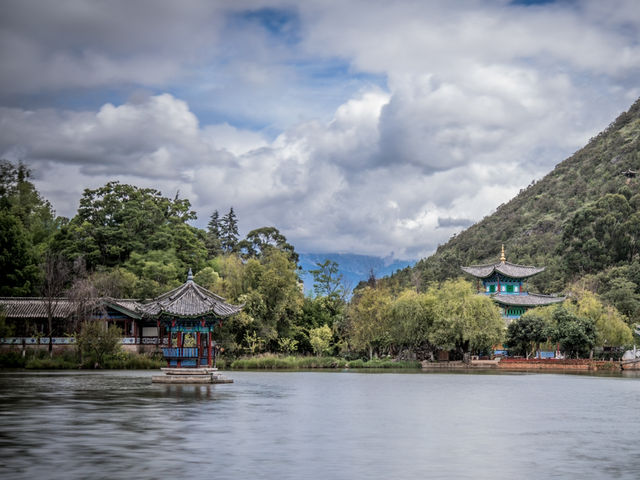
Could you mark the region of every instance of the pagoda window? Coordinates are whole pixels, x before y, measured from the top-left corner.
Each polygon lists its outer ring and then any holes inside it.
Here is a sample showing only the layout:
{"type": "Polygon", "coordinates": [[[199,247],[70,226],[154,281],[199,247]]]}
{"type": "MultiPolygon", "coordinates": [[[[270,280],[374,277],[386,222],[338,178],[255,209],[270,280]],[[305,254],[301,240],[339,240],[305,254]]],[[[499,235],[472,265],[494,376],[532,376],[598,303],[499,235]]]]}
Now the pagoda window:
{"type": "Polygon", "coordinates": [[[496,291],[496,285],[491,285],[487,288],[489,288],[489,292],[491,293],[495,293],[496,291]]]}
{"type": "Polygon", "coordinates": [[[506,285],[506,292],[509,293],[513,293],[514,291],[514,286],[512,285],[506,285]]]}
{"type": "Polygon", "coordinates": [[[515,285],[513,290],[515,293],[519,293],[519,286],[517,285],[515,285]]]}
{"type": "Polygon", "coordinates": [[[506,285],[501,285],[501,292],[506,292],[506,285]]]}

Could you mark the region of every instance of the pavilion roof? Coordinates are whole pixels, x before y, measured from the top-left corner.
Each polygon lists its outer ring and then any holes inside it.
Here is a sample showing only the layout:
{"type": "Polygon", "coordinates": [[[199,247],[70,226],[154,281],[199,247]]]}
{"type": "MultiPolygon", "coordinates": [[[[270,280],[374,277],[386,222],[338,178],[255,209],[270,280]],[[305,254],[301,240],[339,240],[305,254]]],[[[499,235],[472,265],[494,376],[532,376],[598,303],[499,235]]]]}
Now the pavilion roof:
{"type": "Polygon", "coordinates": [[[243,307],[226,303],[225,299],[217,295],[194,282],[190,273],[185,284],[158,297],[145,304],[141,305],[140,310],[144,316],[149,317],[171,316],[175,317],[190,318],[208,316],[212,315],[224,318],[238,313],[243,307]]]}
{"type": "Polygon", "coordinates": [[[496,294],[491,296],[492,299],[498,303],[509,306],[521,306],[536,307],[549,305],[562,302],[567,298],[565,297],[530,293],[526,294],[496,294]]]}
{"type": "Polygon", "coordinates": [[[545,267],[525,266],[504,261],[495,264],[491,264],[468,266],[461,267],[462,270],[478,278],[488,278],[496,272],[512,278],[528,278],[545,270],[545,267]]]}
{"type": "MultiPolygon", "coordinates": [[[[59,297],[51,299],[44,297],[0,297],[0,305],[8,318],[48,318],[47,312],[49,301],[51,304],[53,318],[68,318],[75,312],[78,305],[75,301],[67,297],[59,297]]],[[[125,299],[101,298],[100,300],[105,306],[109,306],[133,318],[139,318],[137,311],[140,305],[137,300],[125,299]]]]}

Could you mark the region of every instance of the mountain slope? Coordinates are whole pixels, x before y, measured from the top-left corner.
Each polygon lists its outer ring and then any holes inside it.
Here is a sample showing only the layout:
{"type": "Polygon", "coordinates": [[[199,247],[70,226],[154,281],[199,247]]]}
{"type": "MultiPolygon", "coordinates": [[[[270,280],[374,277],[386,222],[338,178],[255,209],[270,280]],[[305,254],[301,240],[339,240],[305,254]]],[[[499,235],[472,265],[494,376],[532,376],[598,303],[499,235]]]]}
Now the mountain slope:
{"type": "Polygon", "coordinates": [[[459,276],[460,266],[494,261],[498,260],[501,244],[505,245],[508,260],[514,263],[544,265],[548,268],[544,273],[533,278],[531,283],[539,291],[546,293],[562,290],[567,282],[575,276],[575,272],[567,272],[563,256],[563,233],[577,211],[611,193],[623,193],[628,199],[639,193],[638,179],[624,177],[623,172],[629,169],[640,170],[640,99],[606,129],[573,155],[556,166],[554,170],[537,182],[524,189],[509,202],[498,207],[496,211],[439,247],[434,255],[417,263],[415,267],[405,269],[386,281],[395,288],[403,288],[419,280],[423,283],[459,276]]]}

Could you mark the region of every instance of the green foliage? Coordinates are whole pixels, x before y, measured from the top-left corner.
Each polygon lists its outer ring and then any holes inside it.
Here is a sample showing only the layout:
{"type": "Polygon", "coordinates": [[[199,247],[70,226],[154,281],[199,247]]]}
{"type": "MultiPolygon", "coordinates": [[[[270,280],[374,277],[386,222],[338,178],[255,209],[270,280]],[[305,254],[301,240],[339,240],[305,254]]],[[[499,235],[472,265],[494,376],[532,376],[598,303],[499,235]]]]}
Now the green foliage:
{"type": "Polygon", "coordinates": [[[288,355],[297,351],[298,345],[298,341],[292,338],[284,337],[278,338],[278,350],[284,354],[288,355]]]}
{"type": "Polygon", "coordinates": [[[366,287],[357,293],[352,300],[349,310],[349,336],[351,344],[356,350],[368,350],[369,358],[373,358],[374,351],[380,352],[382,348],[388,346],[390,339],[389,309],[392,301],[391,296],[385,290],[366,287]]]}
{"type": "Polygon", "coordinates": [[[205,243],[208,253],[208,257],[212,258],[222,254],[223,252],[221,237],[222,231],[222,227],[218,212],[216,209],[211,216],[207,228],[205,243]]]}
{"type": "Polygon", "coordinates": [[[0,369],[11,368],[24,368],[26,364],[27,359],[22,354],[22,352],[16,351],[8,351],[4,352],[0,352],[0,369]]]}
{"type": "Polygon", "coordinates": [[[135,369],[140,370],[159,369],[166,366],[166,360],[161,356],[150,354],[137,354],[129,352],[120,351],[105,358],[102,368],[109,369],[135,369]]]}
{"type": "Polygon", "coordinates": [[[213,291],[217,289],[217,287],[221,280],[219,275],[211,266],[205,267],[194,275],[194,281],[198,284],[208,289],[213,291]]]}
{"type": "Polygon", "coordinates": [[[538,350],[541,343],[546,341],[550,333],[549,324],[543,317],[535,314],[524,315],[519,319],[510,323],[507,328],[506,338],[505,342],[511,355],[529,356],[534,354],[538,350]]]}
{"type": "Polygon", "coordinates": [[[40,197],[34,186],[29,180],[31,173],[30,169],[22,164],[15,165],[5,160],[0,160],[0,273],[0,296],[23,296],[32,295],[37,292],[41,278],[38,266],[39,260],[47,249],[49,240],[62,220],[56,218],[49,202],[40,197]]]}
{"type": "Polygon", "coordinates": [[[323,326],[309,330],[309,334],[310,342],[314,353],[319,356],[324,355],[330,353],[331,349],[331,343],[333,336],[333,334],[329,326],[323,324],[323,326]]]}
{"type": "Polygon", "coordinates": [[[180,261],[178,268],[183,272],[188,266],[199,267],[198,262],[203,262],[207,254],[204,242],[204,233],[185,223],[195,218],[195,212],[190,211],[190,201],[176,197],[172,200],[162,196],[158,190],[142,188],[111,181],[104,186],[94,190],[86,189],[81,200],[77,215],[56,236],[54,244],[56,249],[63,252],[68,258],[84,257],[90,270],[99,265],[111,267],[120,265],[127,261],[133,253],[145,254],[151,251],[173,250],[175,255],[180,261]]]}
{"type": "Polygon", "coordinates": [[[317,269],[308,270],[313,275],[314,281],[314,289],[316,296],[321,296],[340,299],[345,297],[346,292],[343,283],[343,277],[339,272],[339,266],[337,262],[328,259],[321,263],[316,263],[317,269]]]}
{"type": "Polygon", "coordinates": [[[228,253],[236,251],[238,240],[238,224],[236,215],[232,206],[227,215],[224,216],[220,222],[219,231],[219,239],[223,252],[228,253]]]}
{"type": "Polygon", "coordinates": [[[245,239],[238,243],[235,248],[244,258],[259,258],[265,254],[270,250],[275,249],[279,250],[287,254],[290,261],[297,264],[299,258],[293,246],[287,242],[286,237],[280,233],[278,229],[274,227],[263,227],[250,231],[247,235],[245,239]]]}
{"type": "Polygon", "coordinates": [[[81,330],[76,339],[78,348],[82,355],[83,359],[89,358],[95,361],[99,365],[103,365],[106,357],[118,353],[121,347],[122,330],[115,325],[112,325],[107,328],[103,322],[95,321],[87,321],[82,324],[81,330]]]}
{"type": "Polygon", "coordinates": [[[573,295],[576,303],[570,303],[566,305],[567,309],[576,315],[591,320],[594,324],[596,332],[596,336],[595,345],[601,347],[623,346],[630,345],[633,340],[633,335],[631,329],[627,324],[624,317],[614,307],[605,305],[600,301],[596,295],[588,291],[584,291],[574,290],[573,295]]]}
{"type": "Polygon", "coordinates": [[[433,323],[428,336],[430,343],[444,350],[454,350],[461,354],[472,352],[483,352],[502,342],[504,335],[504,322],[501,317],[498,308],[490,298],[482,295],[477,295],[469,282],[462,280],[451,280],[443,283],[441,287],[431,287],[427,293],[433,297],[433,323]]]}
{"type": "Polygon", "coordinates": [[[416,361],[395,361],[387,359],[374,359],[366,362],[362,360],[347,361],[341,358],[324,356],[320,357],[313,357],[279,356],[271,354],[238,359],[232,362],[230,369],[241,370],[278,369],[288,370],[307,369],[315,369],[319,368],[328,369],[342,369],[346,368],[355,369],[417,369],[421,368],[421,363],[416,361]]]}
{"type": "Polygon", "coordinates": [[[556,326],[550,328],[549,332],[552,341],[559,343],[562,350],[570,357],[574,356],[577,358],[588,356],[596,343],[596,333],[595,322],[588,318],[579,316],[562,307],[556,309],[552,316],[556,326]]]}
{"type": "Polygon", "coordinates": [[[435,298],[433,295],[419,294],[413,290],[406,290],[392,303],[389,314],[390,314],[391,325],[390,330],[395,343],[401,348],[405,348],[414,351],[429,341],[429,335],[433,322],[433,315],[435,298]]]}

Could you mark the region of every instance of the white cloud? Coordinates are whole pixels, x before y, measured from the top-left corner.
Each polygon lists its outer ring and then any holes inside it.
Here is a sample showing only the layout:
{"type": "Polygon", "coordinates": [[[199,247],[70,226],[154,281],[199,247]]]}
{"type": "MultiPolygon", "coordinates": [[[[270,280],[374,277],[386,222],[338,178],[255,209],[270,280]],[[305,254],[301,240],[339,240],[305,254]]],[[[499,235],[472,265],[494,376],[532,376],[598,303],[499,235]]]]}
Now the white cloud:
{"type": "Polygon", "coordinates": [[[213,209],[224,211],[233,205],[245,230],[275,224],[300,251],[332,251],[415,257],[428,254],[471,219],[478,220],[585,143],[640,95],[636,80],[640,71],[640,12],[635,2],[563,2],[524,7],[504,1],[424,2],[332,2],[243,1],[230,4],[195,0],[179,5],[172,1],[105,4],[78,2],[47,4],[24,1],[8,2],[0,26],[0,155],[29,162],[38,172],[38,187],[62,214],[72,215],[84,187],[94,188],[114,179],[190,198],[203,226],[213,209]],[[124,93],[128,101],[113,100],[113,91],[124,93]],[[72,99],[101,98],[86,103],[72,99]]]}

